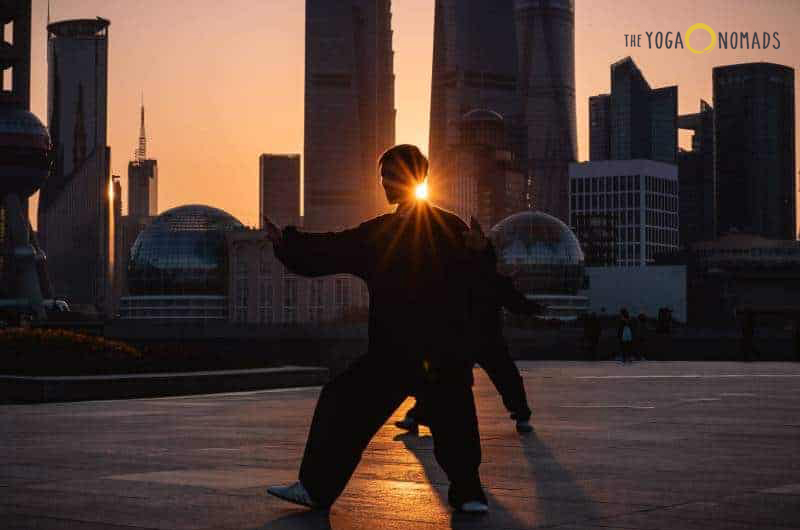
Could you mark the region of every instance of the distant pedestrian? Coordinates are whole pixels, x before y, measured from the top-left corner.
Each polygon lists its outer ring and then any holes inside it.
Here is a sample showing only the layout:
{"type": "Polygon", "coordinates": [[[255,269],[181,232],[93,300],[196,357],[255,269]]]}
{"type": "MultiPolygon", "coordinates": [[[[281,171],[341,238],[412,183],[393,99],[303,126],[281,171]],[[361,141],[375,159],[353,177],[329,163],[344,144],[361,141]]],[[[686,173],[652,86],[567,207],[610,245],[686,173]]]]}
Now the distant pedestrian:
{"type": "Polygon", "coordinates": [[[622,308],[620,312],[620,321],[617,332],[620,348],[620,358],[623,363],[627,363],[631,361],[634,336],[634,326],[627,310],[628,309],[622,308]]]}

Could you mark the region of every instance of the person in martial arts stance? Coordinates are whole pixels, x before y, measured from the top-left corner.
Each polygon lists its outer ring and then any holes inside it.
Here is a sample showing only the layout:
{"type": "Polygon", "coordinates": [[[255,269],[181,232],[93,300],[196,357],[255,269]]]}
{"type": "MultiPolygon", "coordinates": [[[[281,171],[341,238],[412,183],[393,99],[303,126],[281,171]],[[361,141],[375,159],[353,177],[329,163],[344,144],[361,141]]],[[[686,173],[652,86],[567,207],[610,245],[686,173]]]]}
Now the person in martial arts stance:
{"type": "MultiPolygon", "coordinates": [[[[544,308],[539,304],[528,299],[515,288],[511,278],[498,273],[496,267],[497,258],[493,245],[484,237],[479,224],[473,218],[467,244],[472,248],[481,252],[478,268],[478,280],[470,285],[470,302],[473,337],[477,346],[477,364],[485,370],[501,396],[504,404],[516,424],[517,432],[524,433],[533,431],[530,423],[531,411],[528,405],[522,378],[516,365],[509,354],[507,343],[503,335],[503,306],[512,313],[528,315],[540,314],[544,308]]],[[[417,433],[419,425],[429,425],[425,396],[418,395],[415,405],[406,412],[405,418],[394,423],[397,427],[417,433]]]]}
{"type": "Polygon", "coordinates": [[[458,217],[415,198],[415,187],[427,177],[428,161],[415,146],[403,145],[389,149],[381,158],[379,168],[388,203],[397,205],[397,211],[371,219],[355,228],[333,233],[303,233],[290,226],[281,232],[266,219],[265,225],[277,257],[292,272],[310,277],[342,273],[351,273],[367,282],[370,296],[368,352],[322,388],[312,421],[297,482],[287,487],[269,487],[268,492],[284,500],[314,508],[328,508],[344,489],[371,438],[409,395],[424,393],[429,399],[429,422],[434,442],[434,455],[449,478],[448,502],[459,511],[481,513],[489,510],[479,477],[481,450],[472,387],[473,350],[465,340],[468,321],[468,283],[474,274],[475,253],[465,246],[466,225],[458,217]]]}

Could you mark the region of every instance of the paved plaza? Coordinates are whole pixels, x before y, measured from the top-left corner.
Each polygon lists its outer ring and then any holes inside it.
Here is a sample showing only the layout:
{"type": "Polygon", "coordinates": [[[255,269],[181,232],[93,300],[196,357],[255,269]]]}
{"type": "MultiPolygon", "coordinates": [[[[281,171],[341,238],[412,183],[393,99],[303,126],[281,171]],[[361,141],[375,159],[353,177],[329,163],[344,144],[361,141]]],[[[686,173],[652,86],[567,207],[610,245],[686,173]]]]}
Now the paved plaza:
{"type": "MultiPolygon", "coordinates": [[[[476,392],[483,446],[482,476],[492,508],[487,516],[454,515],[445,503],[446,479],[434,461],[430,435],[424,428],[420,437],[405,435],[389,423],[376,435],[348,488],[329,513],[305,511],[266,495],[266,485],[294,480],[319,388],[312,388],[189,397],[0,407],[0,528],[49,528],[82,530],[135,528],[172,529],[421,529],[448,528],[669,529],[765,529],[800,528],[800,365],[771,363],[641,363],[626,367],[615,363],[520,362],[534,412],[535,434],[517,435],[486,375],[477,370],[476,392]]],[[[392,419],[399,419],[410,404],[408,400],[392,419]]]]}

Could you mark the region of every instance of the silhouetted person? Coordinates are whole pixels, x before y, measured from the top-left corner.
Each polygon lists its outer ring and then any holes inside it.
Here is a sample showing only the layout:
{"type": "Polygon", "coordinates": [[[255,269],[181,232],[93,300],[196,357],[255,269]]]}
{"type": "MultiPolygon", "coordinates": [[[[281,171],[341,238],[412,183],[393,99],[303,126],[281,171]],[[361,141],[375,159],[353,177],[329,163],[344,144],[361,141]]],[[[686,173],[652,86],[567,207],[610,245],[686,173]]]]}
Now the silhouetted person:
{"type": "MultiPolygon", "coordinates": [[[[477,262],[476,281],[470,287],[470,327],[472,338],[477,346],[477,364],[485,370],[501,396],[505,407],[516,424],[516,429],[522,433],[532,432],[532,428],[529,422],[531,416],[523,381],[518,369],[510,355],[503,331],[503,307],[515,314],[530,315],[542,313],[542,305],[528,299],[515,288],[512,278],[497,273],[497,257],[493,246],[484,237],[479,225],[473,218],[471,234],[476,234],[480,239],[470,244],[473,249],[482,252],[481,260],[477,262]]],[[[427,400],[424,395],[418,395],[415,405],[407,411],[405,419],[394,423],[397,427],[414,432],[418,432],[418,425],[429,425],[427,400]]]]}
{"type": "Polygon", "coordinates": [[[627,309],[623,308],[620,312],[620,320],[618,328],[618,337],[620,349],[621,362],[626,363],[631,361],[634,336],[634,326],[627,309]]]}
{"type": "Polygon", "coordinates": [[[315,508],[328,508],[342,492],[373,435],[409,395],[423,393],[430,399],[430,424],[435,446],[435,456],[450,480],[449,504],[462,511],[481,512],[488,510],[478,471],[482,456],[472,389],[472,367],[475,361],[474,349],[467,343],[468,293],[469,274],[474,273],[474,254],[465,246],[466,225],[457,216],[415,199],[415,188],[427,175],[428,161],[415,146],[402,145],[390,149],[381,157],[379,168],[388,203],[398,205],[395,213],[382,215],[346,231],[320,234],[304,233],[290,227],[280,233],[272,223],[265,223],[277,257],[292,272],[310,277],[344,273],[356,275],[367,283],[370,295],[368,352],[322,388],[313,418],[297,482],[289,487],[271,487],[268,492],[288,501],[315,508]]]}
{"type": "Polygon", "coordinates": [[[743,313],[741,321],[741,358],[743,362],[749,362],[753,360],[756,354],[756,351],[754,343],[755,323],[755,316],[753,310],[748,308],[743,313]]]}

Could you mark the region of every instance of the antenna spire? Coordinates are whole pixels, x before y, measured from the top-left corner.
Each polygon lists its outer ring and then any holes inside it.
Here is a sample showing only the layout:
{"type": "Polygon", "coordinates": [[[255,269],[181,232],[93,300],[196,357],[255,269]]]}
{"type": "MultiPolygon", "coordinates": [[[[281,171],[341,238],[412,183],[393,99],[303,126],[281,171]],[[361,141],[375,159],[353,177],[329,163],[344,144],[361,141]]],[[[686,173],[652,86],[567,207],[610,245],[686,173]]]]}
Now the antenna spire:
{"type": "Polygon", "coordinates": [[[142,94],[141,106],[140,115],[140,134],[139,139],[138,148],[136,152],[136,157],[137,161],[142,161],[146,159],[146,144],[145,121],[145,112],[143,100],[143,92],[142,94]]]}

